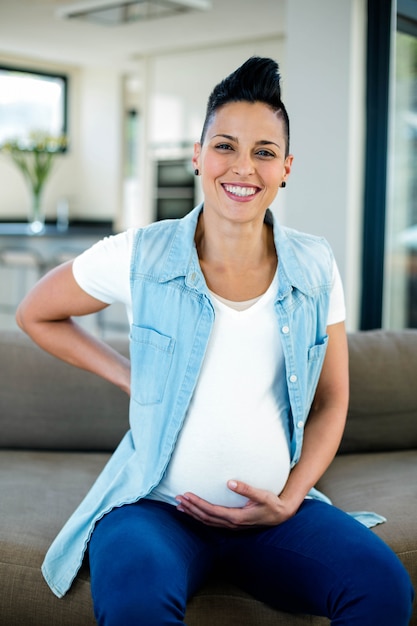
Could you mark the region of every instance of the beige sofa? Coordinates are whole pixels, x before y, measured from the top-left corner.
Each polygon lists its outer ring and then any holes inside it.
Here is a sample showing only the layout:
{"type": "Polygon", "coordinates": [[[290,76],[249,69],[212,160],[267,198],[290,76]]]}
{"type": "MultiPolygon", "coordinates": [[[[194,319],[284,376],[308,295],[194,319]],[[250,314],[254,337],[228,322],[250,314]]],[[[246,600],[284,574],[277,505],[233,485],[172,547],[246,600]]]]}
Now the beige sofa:
{"type": "MultiPolygon", "coordinates": [[[[0,624],[6,626],[91,626],[95,623],[90,596],[88,566],[84,566],[69,593],[60,601],[50,591],[40,574],[40,566],[48,546],[95,479],[128,426],[128,400],[122,392],[96,377],[61,363],[41,351],[19,332],[0,334],[0,624]]],[[[369,331],[349,335],[351,382],[351,397],[347,427],[339,454],[318,486],[343,510],[372,510],[384,515],[388,521],[372,530],[394,548],[417,586],[417,330],[396,332],[369,331]]],[[[189,604],[186,619],[187,626],[322,626],[329,623],[327,619],[309,616],[293,616],[273,610],[222,581],[220,572],[189,604]]],[[[125,354],[128,348],[125,341],[115,341],[114,346],[125,354]]],[[[417,626],[417,609],[410,624],[417,626]]]]}

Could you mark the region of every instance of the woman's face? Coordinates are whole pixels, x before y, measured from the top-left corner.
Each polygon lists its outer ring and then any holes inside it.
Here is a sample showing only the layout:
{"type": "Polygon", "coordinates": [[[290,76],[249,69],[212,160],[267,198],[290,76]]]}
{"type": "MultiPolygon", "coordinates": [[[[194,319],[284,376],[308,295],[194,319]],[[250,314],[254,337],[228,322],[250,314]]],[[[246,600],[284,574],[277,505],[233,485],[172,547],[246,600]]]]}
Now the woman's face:
{"type": "Polygon", "coordinates": [[[283,122],[271,108],[262,102],[250,103],[244,101],[229,103],[219,108],[207,130],[203,145],[195,143],[193,162],[194,167],[200,171],[204,198],[204,211],[211,211],[220,218],[235,222],[242,223],[264,219],[265,212],[275,197],[282,182],[289,176],[293,159],[291,155],[285,157],[286,148],[283,122]]]}

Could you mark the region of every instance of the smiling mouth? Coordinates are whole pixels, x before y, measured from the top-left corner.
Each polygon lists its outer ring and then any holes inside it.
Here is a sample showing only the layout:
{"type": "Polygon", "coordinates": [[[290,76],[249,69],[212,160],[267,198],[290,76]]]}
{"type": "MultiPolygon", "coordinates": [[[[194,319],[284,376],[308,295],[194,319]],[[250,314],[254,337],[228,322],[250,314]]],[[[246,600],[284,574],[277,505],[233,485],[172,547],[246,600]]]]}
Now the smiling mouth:
{"type": "Polygon", "coordinates": [[[254,187],[250,187],[235,185],[223,184],[223,187],[228,193],[238,197],[249,197],[254,195],[258,192],[258,188],[254,187]]]}

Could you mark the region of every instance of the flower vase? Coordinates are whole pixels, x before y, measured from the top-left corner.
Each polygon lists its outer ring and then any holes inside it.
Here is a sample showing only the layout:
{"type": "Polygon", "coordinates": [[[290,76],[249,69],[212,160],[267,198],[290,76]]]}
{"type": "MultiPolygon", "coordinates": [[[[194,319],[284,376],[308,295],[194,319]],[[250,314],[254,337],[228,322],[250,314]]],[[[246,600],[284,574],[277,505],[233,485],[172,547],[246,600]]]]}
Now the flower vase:
{"type": "Polygon", "coordinates": [[[40,234],[44,231],[45,225],[45,214],[43,209],[42,200],[42,191],[36,192],[32,190],[32,198],[31,211],[29,217],[29,230],[30,234],[40,234]]]}

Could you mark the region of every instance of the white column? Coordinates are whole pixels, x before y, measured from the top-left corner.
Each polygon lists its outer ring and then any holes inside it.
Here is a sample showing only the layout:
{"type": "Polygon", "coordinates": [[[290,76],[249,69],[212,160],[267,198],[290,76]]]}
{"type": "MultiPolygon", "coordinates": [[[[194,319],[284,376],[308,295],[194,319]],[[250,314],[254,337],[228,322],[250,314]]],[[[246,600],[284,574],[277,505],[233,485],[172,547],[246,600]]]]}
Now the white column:
{"type": "Polygon", "coordinates": [[[287,4],[287,40],[284,83],[284,101],[288,109],[291,125],[291,150],[295,156],[292,174],[286,190],[286,223],[292,227],[326,237],[333,248],[344,283],[347,307],[347,327],[352,330],[357,327],[359,311],[362,229],[364,140],[366,48],[366,0],[289,0],[287,4]]]}

